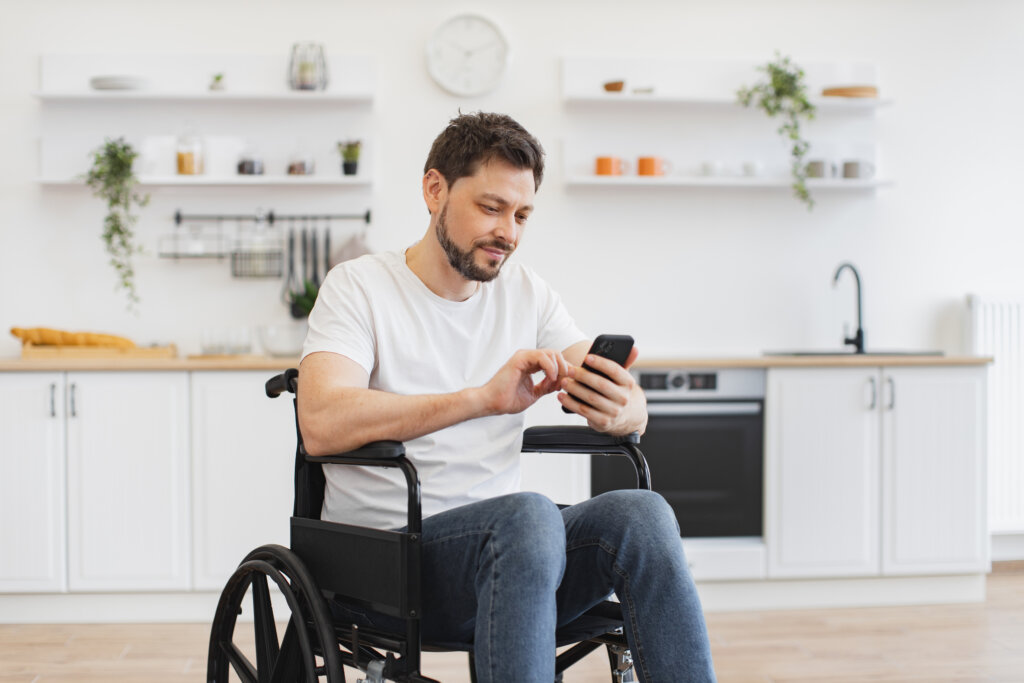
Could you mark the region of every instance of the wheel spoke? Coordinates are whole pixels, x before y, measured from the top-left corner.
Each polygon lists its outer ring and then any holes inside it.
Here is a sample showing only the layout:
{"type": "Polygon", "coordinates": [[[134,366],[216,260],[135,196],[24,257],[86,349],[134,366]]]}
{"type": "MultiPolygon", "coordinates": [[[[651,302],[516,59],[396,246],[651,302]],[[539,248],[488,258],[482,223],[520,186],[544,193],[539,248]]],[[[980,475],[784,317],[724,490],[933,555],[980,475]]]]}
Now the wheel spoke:
{"type": "Polygon", "coordinates": [[[245,683],[258,683],[257,670],[233,642],[222,642],[221,647],[232,666],[237,676],[245,683]]]}
{"type": "Polygon", "coordinates": [[[254,577],[252,583],[252,593],[254,610],[255,640],[258,672],[262,672],[261,680],[265,681],[269,680],[268,673],[272,671],[279,656],[279,646],[272,604],[265,574],[261,574],[254,577]]]}
{"type": "Polygon", "coordinates": [[[284,683],[301,680],[299,675],[302,667],[300,643],[296,633],[295,620],[294,616],[289,621],[281,645],[280,655],[276,661],[270,681],[272,683],[284,683]]]}

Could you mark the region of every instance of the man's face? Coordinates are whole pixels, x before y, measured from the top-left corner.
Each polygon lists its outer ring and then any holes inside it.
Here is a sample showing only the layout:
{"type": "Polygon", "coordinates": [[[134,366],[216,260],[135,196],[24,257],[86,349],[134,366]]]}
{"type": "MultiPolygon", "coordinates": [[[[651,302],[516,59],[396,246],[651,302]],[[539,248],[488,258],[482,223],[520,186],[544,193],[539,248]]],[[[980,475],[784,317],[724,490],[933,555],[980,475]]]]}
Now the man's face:
{"type": "Polygon", "coordinates": [[[458,179],[448,190],[448,194],[439,211],[436,228],[437,238],[447,257],[450,265],[467,280],[485,282],[495,279],[506,260],[517,247],[527,220],[532,210],[535,193],[533,172],[529,169],[518,169],[502,161],[492,161],[481,166],[474,175],[458,179]]]}

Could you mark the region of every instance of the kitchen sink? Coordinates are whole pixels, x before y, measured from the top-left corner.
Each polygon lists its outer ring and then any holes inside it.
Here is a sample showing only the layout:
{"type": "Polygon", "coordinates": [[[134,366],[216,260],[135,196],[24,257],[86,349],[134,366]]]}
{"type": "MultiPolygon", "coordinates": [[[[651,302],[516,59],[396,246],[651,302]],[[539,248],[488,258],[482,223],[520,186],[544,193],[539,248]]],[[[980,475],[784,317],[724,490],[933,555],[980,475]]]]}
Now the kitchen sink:
{"type": "Polygon", "coordinates": [[[858,354],[851,351],[841,350],[808,350],[806,351],[765,351],[762,355],[769,356],[782,356],[801,357],[805,356],[830,357],[865,356],[925,356],[940,357],[944,355],[944,351],[932,350],[917,351],[899,350],[886,350],[868,351],[858,354]]]}

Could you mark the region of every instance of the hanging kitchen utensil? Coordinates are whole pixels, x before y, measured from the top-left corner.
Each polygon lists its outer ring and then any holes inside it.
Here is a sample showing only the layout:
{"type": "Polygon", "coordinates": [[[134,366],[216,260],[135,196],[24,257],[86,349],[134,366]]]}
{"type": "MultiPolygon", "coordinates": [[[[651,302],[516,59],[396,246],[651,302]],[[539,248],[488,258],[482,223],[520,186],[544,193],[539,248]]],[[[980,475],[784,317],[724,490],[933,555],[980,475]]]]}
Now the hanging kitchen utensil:
{"type": "Polygon", "coordinates": [[[330,260],[331,262],[331,247],[330,242],[331,238],[330,233],[330,221],[328,218],[324,233],[324,277],[325,279],[331,267],[330,260]]]}
{"type": "Polygon", "coordinates": [[[288,304],[292,301],[292,294],[297,291],[300,283],[297,282],[295,260],[295,232],[293,223],[288,232],[286,263],[287,270],[281,294],[282,302],[288,304]]]}
{"type": "Polygon", "coordinates": [[[311,230],[311,255],[310,253],[311,268],[310,281],[318,288],[320,283],[319,272],[318,238],[317,235],[318,229],[314,218],[311,230]]]}

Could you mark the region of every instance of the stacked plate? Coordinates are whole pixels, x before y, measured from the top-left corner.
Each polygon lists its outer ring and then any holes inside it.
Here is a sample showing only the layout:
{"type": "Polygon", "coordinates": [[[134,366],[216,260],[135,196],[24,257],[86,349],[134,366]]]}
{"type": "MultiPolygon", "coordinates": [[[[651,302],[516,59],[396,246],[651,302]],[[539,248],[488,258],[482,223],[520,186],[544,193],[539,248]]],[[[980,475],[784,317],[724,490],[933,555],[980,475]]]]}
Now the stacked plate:
{"type": "Polygon", "coordinates": [[[98,90],[136,90],[145,88],[148,82],[143,78],[137,76],[125,75],[106,75],[91,78],[89,82],[91,88],[98,90]]]}

